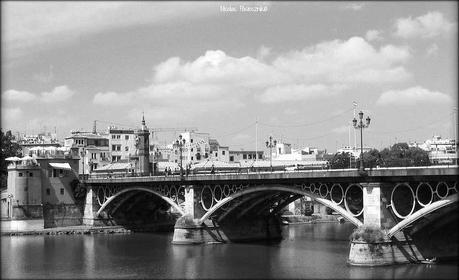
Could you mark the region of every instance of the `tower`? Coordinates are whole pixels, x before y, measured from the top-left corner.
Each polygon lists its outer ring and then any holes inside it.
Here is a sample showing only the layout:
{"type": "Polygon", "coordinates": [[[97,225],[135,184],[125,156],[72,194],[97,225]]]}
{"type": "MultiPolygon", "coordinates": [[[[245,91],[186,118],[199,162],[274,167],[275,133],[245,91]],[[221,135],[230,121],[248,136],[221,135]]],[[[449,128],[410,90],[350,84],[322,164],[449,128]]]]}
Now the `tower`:
{"type": "Polygon", "coordinates": [[[140,129],[136,131],[136,136],[137,142],[136,144],[138,152],[139,164],[139,173],[143,176],[148,176],[150,173],[151,167],[150,169],[149,150],[149,137],[150,133],[145,123],[144,114],[142,117],[142,125],[140,129]]]}

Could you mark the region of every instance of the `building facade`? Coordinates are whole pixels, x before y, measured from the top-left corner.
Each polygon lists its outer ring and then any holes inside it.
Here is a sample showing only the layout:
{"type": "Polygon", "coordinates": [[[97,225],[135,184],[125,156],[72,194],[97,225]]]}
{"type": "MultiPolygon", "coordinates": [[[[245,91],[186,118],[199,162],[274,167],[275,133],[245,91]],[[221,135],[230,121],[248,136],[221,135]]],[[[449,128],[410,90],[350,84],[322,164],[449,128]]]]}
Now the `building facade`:
{"type": "Polygon", "coordinates": [[[79,164],[78,170],[79,174],[90,174],[93,170],[103,166],[111,162],[111,153],[109,149],[109,138],[107,134],[101,134],[92,132],[88,132],[72,131],[70,136],[66,137],[64,141],[64,146],[73,150],[76,150],[78,154],[82,159],[79,164]]]}

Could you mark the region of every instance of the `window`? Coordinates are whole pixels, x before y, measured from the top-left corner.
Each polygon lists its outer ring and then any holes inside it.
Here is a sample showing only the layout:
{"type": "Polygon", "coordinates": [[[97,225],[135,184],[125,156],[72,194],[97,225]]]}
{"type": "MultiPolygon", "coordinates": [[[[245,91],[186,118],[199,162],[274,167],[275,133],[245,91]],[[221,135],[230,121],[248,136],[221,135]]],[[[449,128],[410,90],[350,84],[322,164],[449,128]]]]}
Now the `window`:
{"type": "Polygon", "coordinates": [[[125,140],[129,140],[129,135],[125,135],[125,140]]]}
{"type": "Polygon", "coordinates": [[[190,139],[190,142],[193,143],[193,139],[190,139]]]}
{"type": "Polygon", "coordinates": [[[116,139],[121,139],[121,135],[116,135],[116,139]]]}
{"type": "Polygon", "coordinates": [[[234,156],[230,156],[229,159],[232,163],[234,160],[234,156]]]}
{"type": "Polygon", "coordinates": [[[191,148],[191,152],[193,152],[193,148],[191,148]]]}
{"type": "Polygon", "coordinates": [[[112,151],[121,151],[121,145],[112,145],[112,151]]]}
{"type": "Polygon", "coordinates": [[[64,195],[64,188],[61,188],[60,190],[60,194],[63,195],[64,195]]]}
{"type": "Polygon", "coordinates": [[[222,155],[225,155],[225,151],[222,151],[222,155]]]}
{"type": "Polygon", "coordinates": [[[248,156],[248,159],[252,159],[252,155],[250,153],[248,156]]]}
{"type": "Polygon", "coordinates": [[[65,173],[64,175],[64,170],[63,169],[59,169],[59,177],[64,177],[65,173]]]}
{"type": "Polygon", "coordinates": [[[129,147],[127,145],[125,148],[125,151],[129,151],[129,147]]]}
{"type": "Polygon", "coordinates": [[[218,157],[218,152],[216,152],[215,155],[215,157],[218,157]]]}
{"type": "Polygon", "coordinates": [[[243,154],[243,159],[247,159],[247,155],[245,154],[243,154]]]}
{"type": "Polygon", "coordinates": [[[47,188],[46,191],[46,195],[50,195],[50,188],[47,188]]]}
{"type": "Polygon", "coordinates": [[[281,148],[277,149],[280,151],[277,153],[281,154],[281,148]]]}
{"type": "Polygon", "coordinates": [[[97,154],[95,153],[91,153],[91,159],[97,159],[97,154]]]}
{"type": "Polygon", "coordinates": [[[116,137],[116,135],[112,135],[112,137],[110,138],[115,139],[116,137]]]}
{"type": "Polygon", "coordinates": [[[23,176],[23,173],[21,172],[19,172],[18,176],[21,177],[23,176]]]}
{"type": "Polygon", "coordinates": [[[191,156],[191,160],[193,161],[193,156],[191,156]]]}
{"type": "Polygon", "coordinates": [[[29,175],[31,177],[33,177],[33,172],[30,172],[29,175]]]}

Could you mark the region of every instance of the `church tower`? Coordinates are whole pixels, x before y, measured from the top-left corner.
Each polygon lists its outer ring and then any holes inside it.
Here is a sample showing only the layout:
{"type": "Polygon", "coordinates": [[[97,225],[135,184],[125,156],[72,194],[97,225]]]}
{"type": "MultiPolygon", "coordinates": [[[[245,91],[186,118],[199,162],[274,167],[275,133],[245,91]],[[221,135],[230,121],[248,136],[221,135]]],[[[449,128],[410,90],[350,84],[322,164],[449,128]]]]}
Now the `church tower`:
{"type": "Polygon", "coordinates": [[[144,114],[142,117],[142,125],[140,129],[136,131],[136,145],[138,153],[139,165],[139,172],[142,176],[146,176],[150,175],[151,167],[150,169],[149,150],[149,137],[150,133],[145,123],[144,114]]]}

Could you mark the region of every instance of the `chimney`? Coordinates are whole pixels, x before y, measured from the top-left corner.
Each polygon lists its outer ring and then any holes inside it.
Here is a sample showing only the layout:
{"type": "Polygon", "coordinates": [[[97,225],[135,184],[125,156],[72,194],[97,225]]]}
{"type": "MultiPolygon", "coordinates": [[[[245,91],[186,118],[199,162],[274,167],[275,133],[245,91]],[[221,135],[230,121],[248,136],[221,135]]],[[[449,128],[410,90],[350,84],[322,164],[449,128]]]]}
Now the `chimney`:
{"type": "Polygon", "coordinates": [[[96,121],[95,119],[93,125],[93,129],[92,133],[96,134],[97,133],[96,128],[96,121]]]}

